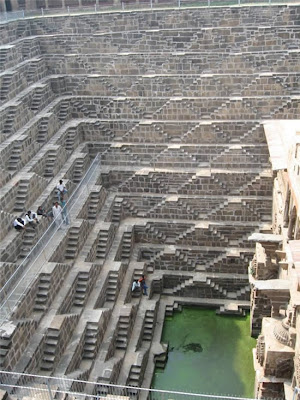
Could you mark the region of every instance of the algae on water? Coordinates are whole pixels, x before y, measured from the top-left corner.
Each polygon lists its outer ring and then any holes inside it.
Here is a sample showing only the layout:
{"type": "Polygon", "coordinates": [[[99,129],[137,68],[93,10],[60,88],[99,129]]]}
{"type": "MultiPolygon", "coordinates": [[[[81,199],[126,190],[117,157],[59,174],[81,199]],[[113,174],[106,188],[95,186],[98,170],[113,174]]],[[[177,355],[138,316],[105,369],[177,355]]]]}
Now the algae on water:
{"type": "Polygon", "coordinates": [[[208,393],[238,396],[243,397],[253,397],[255,373],[253,369],[252,350],[256,344],[256,340],[250,337],[249,315],[245,317],[216,315],[214,309],[184,308],[182,312],[175,313],[173,318],[165,321],[162,342],[169,342],[169,352],[167,365],[164,370],[156,370],[152,384],[152,388],[202,393],[208,393]]]}

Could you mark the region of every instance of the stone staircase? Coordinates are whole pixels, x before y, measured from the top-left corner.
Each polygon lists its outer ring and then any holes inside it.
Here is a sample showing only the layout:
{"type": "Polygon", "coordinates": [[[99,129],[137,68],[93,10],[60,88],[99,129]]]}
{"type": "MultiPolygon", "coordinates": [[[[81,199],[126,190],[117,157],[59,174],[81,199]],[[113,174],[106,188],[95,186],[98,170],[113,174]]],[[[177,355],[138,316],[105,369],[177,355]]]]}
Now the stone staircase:
{"type": "Polygon", "coordinates": [[[221,254],[214,258],[207,264],[206,268],[207,270],[212,269],[213,269],[214,266],[219,263],[225,260],[227,256],[227,252],[222,252],[221,254]]]}
{"type": "Polygon", "coordinates": [[[38,280],[37,290],[33,307],[33,310],[35,313],[40,312],[44,313],[48,308],[64,281],[65,276],[69,270],[69,266],[64,264],[56,264],[53,268],[52,272],[40,274],[39,281],[38,280]]]}
{"type": "Polygon", "coordinates": [[[65,251],[65,258],[68,259],[74,259],[76,256],[78,252],[79,235],[80,231],[80,227],[78,226],[74,226],[69,229],[68,238],[65,251]]]}
{"type": "Polygon", "coordinates": [[[19,170],[18,169],[18,168],[22,153],[22,146],[20,142],[16,141],[14,143],[13,149],[11,152],[11,153],[8,164],[8,170],[13,171],[19,170]]]}
{"type": "Polygon", "coordinates": [[[175,238],[175,243],[181,243],[179,242],[183,241],[189,237],[191,237],[194,233],[196,229],[196,227],[195,226],[191,226],[191,227],[187,229],[187,230],[180,234],[175,238]]]}
{"type": "MultiPolygon", "coordinates": [[[[137,359],[135,363],[131,365],[126,383],[126,385],[134,387],[139,387],[143,386],[141,384],[144,377],[145,372],[149,357],[149,355],[150,351],[148,347],[145,351],[145,349],[139,351],[137,359]]],[[[128,394],[132,397],[137,397],[138,393],[133,389],[132,388],[128,394]]]]}
{"type": "Polygon", "coordinates": [[[36,321],[29,319],[22,319],[24,320],[15,321],[14,325],[8,322],[3,324],[0,334],[0,366],[3,370],[7,370],[10,368],[14,368],[25,350],[28,343],[31,337],[34,333],[36,329],[36,321]],[[9,325],[9,331],[6,331],[9,325]],[[19,350],[16,353],[16,347],[19,350]]]}
{"type": "MultiPolygon", "coordinates": [[[[77,128],[75,127],[71,127],[73,128],[69,128],[67,134],[65,141],[65,149],[69,151],[73,151],[75,148],[75,143],[77,135],[77,128]]],[[[61,113],[59,115],[59,119],[61,120],[65,120],[67,116],[67,111],[64,111],[63,116],[62,118],[61,113]]],[[[67,102],[67,108],[66,108],[67,110],[69,106],[67,102]]]]}
{"type": "Polygon", "coordinates": [[[13,132],[13,127],[18,106],[17,105],[13,105],[9,107],[9,109],[4,125],[2,133],[7,137],[11,136],[11,135],[13,132]]]}
{"type": "Polygon", "coordinates": [[[173,302],[173,304],[167,304],[165,308],[165,317],[173,317],[174,312],[180,311],[182,310],[182,306],[178,303],[177,302],[173,302]]]}
{"type": "Polygon", "coordinates": [[[206,284],[212,288],[215,293],[217,293],[218,296],[222,297],[226,297],[227,295],[227,290],[223,288],[220,284],[216,283],[217,282],[211,279],[207,278],[206,280],[206,284]]]}
{"type": "Polygon", "coordinates": [[[27,193],[29,185],[29,179],[21,179],[19,182],[17,195],[14,207],[14,211],[17,212],[23,212],[26,210],[27,198],[27,193]]]}
{"type": "Polygon", "coordinates": [[[83,176],[87,166],[86,159],[82,158],[77,158],[79,159],[76,159],[74,167],[72,176],[72,180],[76,183],[79,183],[81,180],[83,176]]]}
{"type": "Polygon", "coordinates": [[[10,91],[10,86],[12,82],[13,76],[13,74],[9,74],[7,73],[2,77],[1,84],[0,97],[0,101],[5,101],[10,91]]]}
{"type": "Polygon", "coordinates": [[[87,215],[87,219],[91,220],[95,220],[97,216],[98,212],[98,208],[99,202],[100,192],[94,192],[92,191],[89,198],[89,202],[87,215]]]}
{"type": "Polygon", "coordinates": [[[37,113],[40,109],[41,105],[41,101],[45,93],[45,85],[41,85],[43,86],[38,86],[35,91],[31,102],[30,109],[35,113],[37,113]]]}
{"type": "Polygon", "coordinates": [[[234,297],[232,298],[241,299],[246,299],[246,300],[250,298],[250,294],[251,290],[250,285],[246,285],[246,286],[238,290],[234,293],[234,297]]]}
{"type": "Polygon", "coordinates": [[[20,258],[25,258],[29,253],[33,247],[35,243],[37,235],[36,229],[27,225],[27,227],[24,233],[23,238],[22,248],[19,255],[20,258]]]}
{"type": "Polygon", "coordinates": [[[46,311],[48,303],[49,293],[51,285],[51,276],[47,274],[42,274],[42,275],[39,280],[38,289],[33,310],[37,312],[42,312],[46,311]]]}
{"type": "Polygon", "coordinates": [[[4,69],[7,55],[9,50],[8,48],[0,48],[0,71],[4,69]]]}
{"type": "Polygon", "coordinates": [[[133,232],[130,228],[130,231],[124,232],[122,239],[121,249],[120,260],[123,262],[128,261],[130,260],[133,243],[133,232]]]}
{"type": "Polygon", "coordinates": [[[154,272],[156,267],[156,262],[165,256],[165,251],[164,249],[162,250],[158,250],[158,251],[153,254],[155,255],[150,256],[149,262],[148,260],[146,263],[146,269],[148,274],[154,272]]]}
{"type": "MultiPolygon", "coordinates": [[[[130,370],[127,381],[127,385],[130,386],[135,387],[139,387],[140,385],[139,383],[141,379],[141,369],[142,369],[140,365],[132,365],[130,369],[130,370]]],[[[137,395],[137,393],[133,392],[132,395],[137,395]]]]}
{"type": "Polygon", "coordinates": [[[58,360],[63,353],[66,347],[74,329],[77,323],[79,315],[58,315],[54,317],[50,326],[47,330],[44,337],[42,354],[41,358],[40,369],[46,373],[50,373],[54,368],[58,360]]]}
{"type": "Polygon", "coordinates": [[[83,353],[82,358],[84,360],[92,360],[96,357],[100,343],[99,338],[99,327],[97,323],[91,322],[87,322],[84,339],[83,353]]]}
{"type": "Polygon", "coordinates": [[[44,346],[42,360],[40,367],[41,371],[49,371],[53,370],[56,356],[56,351],[58,347],[59,343],[60,335],[60,331],[57,329],[49,328],[46,334],[44,342],[44,346]]]}
{"type": "Polygon", "coordinates": [[[265,183],[266,188],[264,188],[263,194],[271,196],[271,186],[272,187],[271,183],[271,179],[270,173],[268,170],[261,172],[252,178],[247,182],[241,186],[237,189],[233,189],[230,194],[235,195],[246,195],[250,191],[256,194],[258,191],[259,195],[261,191],[260,188],[261,183],[265,183]],[[267,186],[270,186],[269,190],[267,186]]]}
{"type": "Polygon", "coordinates": [[[105,259],[108,249],[107,247],[109,234],[109,230],[100,230],[99,235],[99,239],[96,252],[96,257],[100,259],[105,259]]]}
{"type": "Polygon", "coordinates": [[[36,74],[38,67],[41,62],[42,59],[40,58],[30,59],[30,63],[29,65],[27,70],[26,68],[26,76],[28,83],[30,83],[35,82],[36,78],[36,74]]]}
{"type": "Polygon", "coordinates": [[[47,140],[48,132],[49,116],[45,117],[42,117],[42,119],[40,121],[38,133],[36,140],[40,143],[45,143],[47,140]]]}
{"type": "Polygon", "coordinates": [[[154,310],[146,310],[143,326],[142,341],[151,342],[153,337],[155,327],[156,315],[156,311],[154,310]]]}
{"type": "Polygon", "coordinates": [[[147,225],[145,231],[146,232],[148,237],[150,238],[154,238],[155,236],[156,240],[158,240],[162,242],[164,242],[167,238],[166,234],[161,231],[161,230],[154,225],[147,225]]]}
{"type": "Polygon", "coordinates": [[[116,198],[113,204],[112,214],[111,219],[112,222],[116,223],[120,223],[122,212],[122,200],[120,200],[117,198],[116,198]]]}
{"type": "Polygon", "coordinates": [[[50,149],[47,153],[47,157],[44,169],[44,177],[47,178],[52,178],[54,175],[54,169],[57,159],[57,149],[50,149]]]}
{"type": "Polygon", "coordinates": [[[110,271],[108,275],[107,285],[105,291],[105,302],[115,302],[117,293],[118,293],[119,288],[118,286],[119,284],[118,279],[119,281],[119,276],[118,272],[112,271],[110,271]]]}
{"type": "MultiPolygon", "coordinates": [[[[67,100],[63,100],[60,105],[60,109],[58,115],[59,120],[63,122],[65,122],[67,118],[68,114],[69,105],[69,101],[67,100]]],[[[66,147],[68,146],[66,143],[66,147]]]]}
{"type": "Polygon", "coordinates": [[[282,113],[286,109],[292,107],[292,100],[289,98],[285,99],[284,99],[280,105],[274,108],[271,112],[266,115],[261,116],[264,117],[273,119],[277,114],[278,113],[282,113]]]}
{"type": "Polygon", "coordinates": [[[229,303],[222,306],[220,306],[219,310],[216,310],[216,314],[227,315],[233,315],[246,316],[246,310],[242,307],[241,307],[237,304],[233,303],[229,303]]]}
{"type": "Polygon", "coordinates": [[[80,271],[77,276],[76,284],[73,302],[73,306],[78,307],[84,307],[84,306],[88,292],[88,287],[90,276],[89,271],[80,271]]]}
{"type": "Polygon", "coordinates": [[[116,347],[117,349],[126,350],[129,339],[130,323],[130,316],[124,315],[120,315],[117,325],[116,329],[117,333],[116,340],[116,347]]]}

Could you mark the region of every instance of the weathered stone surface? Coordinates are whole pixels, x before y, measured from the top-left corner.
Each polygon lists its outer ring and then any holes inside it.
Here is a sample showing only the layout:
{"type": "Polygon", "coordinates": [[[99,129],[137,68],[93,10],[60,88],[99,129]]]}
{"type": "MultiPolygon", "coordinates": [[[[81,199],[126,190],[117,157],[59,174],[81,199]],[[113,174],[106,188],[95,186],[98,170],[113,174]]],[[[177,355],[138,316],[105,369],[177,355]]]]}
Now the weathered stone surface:
{"type": "MultiPolygon", "coordinates": [[[[9,289],[19,282],[18,293],[22,294],[8,312],[10,321],[1,327],[1,367],[18,371],[139,386],[150,386],[155,356],[167,351],[159,344],[164,318],[187,304],[215,307],[219,313],[244,315],[251,305],[252,333],[258,335],[267,318],[276,329],[264,329],[257,349],[261,379],[256,393],[279,398],[293,374],[292,356],[300,351],[296,333],[299,323],[299,307],[297,245],[288,250],[286,230],[290,239],[299,240],[295,195],[297,176],[289,180],[285,171],[272,172],[263,121],[297,119],[299,115],[299,6],[284,6],[234,7],[91,14],[26,19],[0,25],[0,115],[1,215],[1,283],[11,278],[9,289]],[[42,216],[35,230],[29,228],[22,234],[12,228],[14,218],[42,205],[48,213],[57,197],[56,186],[62,178],[70,199],[76,193],[69,211],[69,224],[56,231],[50,228],[50,218],[42,216]],[[145,273],[149,296],[142,296],[140,288],[132,293],[132,283],[145,273]],[[41,238],[46,245],[41,254],[21,264],[41,238]],[[98,152],[101,159],[89,178],[84,177],[98,152]],[[288,321],[283,327],[280,319],[285,310],[288,321]],[[88,182],[77,191],[76,186],[83,178],[88,182]],[[251,288],[248,279],[248,266],[251,261],[251,288]],[[269,382],[264,375],[274,375],[276,382],[269,382]]],[[[89,387],[90,394],[107,396],[105,390],[89,387]]],[[[296,146],[289,154],[298,155],[296,146]]]]}

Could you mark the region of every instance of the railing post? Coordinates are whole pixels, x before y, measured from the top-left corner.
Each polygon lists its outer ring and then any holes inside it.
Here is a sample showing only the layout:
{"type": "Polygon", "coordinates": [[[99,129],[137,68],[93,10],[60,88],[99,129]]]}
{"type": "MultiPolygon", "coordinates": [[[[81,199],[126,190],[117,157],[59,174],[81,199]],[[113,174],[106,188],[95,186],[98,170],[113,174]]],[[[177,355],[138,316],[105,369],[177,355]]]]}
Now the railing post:
{"type": "Polygon", "coordinates": [[[41,8],[41,13],[43,17],[44,15],[44,10],[45,9],[41,8]]]}
{"type": "Polygon", "coordinates": [[[210,0],[208,0],[208,7],[210,7],[211,3],[210,5],[210,0]]]}
{"type": "Polygon", "coordinates": [[[25,10],[22,10],[22,17],[25,18],[25,10]]]}
{"type": "Polygon", "coordinates": [[[300,390],[297,386],[296,388],[295,386],[292,400],[295,400],[296,398],[296,396],[299,392],[300,394],[300,390]]]}
{"type": "Polygon", "coordinates": [[[240,7],[241,1],[241,0],[238,0],[238,4],[240,7]]]}
{"type": "Polygon", "coordinates": [[[49,392],[49,396],[50,400],[54,400],[53,396],[52,395],[51,389],[48,380],[47,382],[47,387],[49,392]]]}
{"type": "Polygon", "coordinates": [[[125,7],[124,6],[124,2],[123,1],[121,2],[122,6],[122,7],[123,12],[125,7]]]}
{"type": "Polygon", "coordinates": [[[181,6],[181,0],[178,0],[178,8],[182,7],[181,6]]]}
{"type": "Polygon", "coordinates": [[[154,1],[150,0],[150,4],[151,10],[153,7],[153,2],[154,1]]]}
{"type": "Polygon", "coordinates": [[[68,5],[67,9],[68,11],[68,15],[70,15],[70,7],[68,5]]]}
{"type": "Polygon", "coordinates": [[[6,22],[8,19],[7,10],[6,12],[5,10],[5,16],[6,22]]]}
{"type": "Polygon", "coordinates": [[[95,12],[97,12],[97,4],[95,2],[95,12]]]}

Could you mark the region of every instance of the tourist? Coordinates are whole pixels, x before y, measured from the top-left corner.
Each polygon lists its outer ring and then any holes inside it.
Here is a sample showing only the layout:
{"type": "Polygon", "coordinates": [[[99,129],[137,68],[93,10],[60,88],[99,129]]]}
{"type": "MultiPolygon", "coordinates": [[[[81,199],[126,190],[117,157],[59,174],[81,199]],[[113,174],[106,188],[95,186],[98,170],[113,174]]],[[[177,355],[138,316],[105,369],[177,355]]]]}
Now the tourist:
{"type": "Polygon", "coordinates": [[[59,184],[56,187],[58,200],[61,201],[61,195],[64,195],[62,194],[67,193],[67,190],[64,184],[63,185],[63,180],[59,180],[59,184]]]}
{"type": "Polygon", "coordinates": [[[148,295],[147,291],[148,287],[146,284],[145,280],[145,276],[143,274],[142,277],[137,281],[141,284],[140,285],[144,296],[145,294],[146,296],[148,295]]]}
{"type": "Polygon", "coordinates": [[[63,220],[66,225],[69,225],[69,221],[67,209],[66,205],[67,203],[66,201],[63,193],[61,193],[60,197],[61,201],[60,199],[60,204],[62,208],[62,212],[63,220]]]}
{"type": "Polygon", "coordinates": [[[37,224],[39,223],[38,218],[38,216],[36,212],[29,210],[27,213],[32,220],[37,224]]]}
{"type": "Polygon", "coordinates": [[[39,206],[37,210],[37,215],[45,217],[48,217],[48,215],[44,208],[41,206],[39,206]]]}
{"type": "Polygon", "coordinates": [[[136,289],[140,288],[140,282],[139,284],[138,280],[134,280],[132,286],[132,292],[136,291],[136,289]]]}
{"type": "Polygon", "coordinates": [[[53,216],[52,207],[48,212],[41,206],[39,206],[37,210],[37,215],[49,218],[53,218],[53,216]]]}
{"type": "Polygon", "coordinates": [[[56,226],[60,229],[60,227],[63,222],[62,212],[62,208],[59,204],[58,202],[55,202],[53,207],[52,210],[53,215],[56,226]]]}
{"type": "Polygon", "coordinates": [[[19,217],[15,219],[13,223],[14,227],[17,231],[24,231],[22,230],[26,229],[25,224],[25,220],[22,218],[19,217]]]}
{"type": "Polygon", "coordinates": [[[36,218],[33,217],[35,216],[37,217],[37,215],[38,214],[34,213],[34,216],[30,210],[25,214],[25,222],[26,226],[28,224],[35,229],[35,226],[38,222],[37,218],[36,218]]]}

